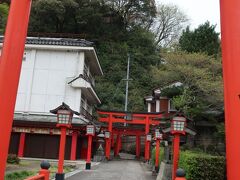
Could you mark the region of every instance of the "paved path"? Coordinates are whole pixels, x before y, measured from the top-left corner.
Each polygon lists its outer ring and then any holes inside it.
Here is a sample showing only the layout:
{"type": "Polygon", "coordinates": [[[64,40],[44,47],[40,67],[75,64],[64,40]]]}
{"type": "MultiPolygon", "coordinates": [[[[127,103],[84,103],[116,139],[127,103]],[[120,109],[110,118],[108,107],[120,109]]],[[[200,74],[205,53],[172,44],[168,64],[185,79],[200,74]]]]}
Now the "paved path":
{"type": "Polygon", "coordinates": [[[93,169],[91,170],[85,170],[69,178],[66,179],[68,180],[82,180],[80,179],[87,180],[156,180],[156,176],[152,176],[152,173],[150,169],[143,163],[139,161],[131,160],[112,160],[114,161],[105,162],[101,163],[101,164],[91,168],[93,169]]]}

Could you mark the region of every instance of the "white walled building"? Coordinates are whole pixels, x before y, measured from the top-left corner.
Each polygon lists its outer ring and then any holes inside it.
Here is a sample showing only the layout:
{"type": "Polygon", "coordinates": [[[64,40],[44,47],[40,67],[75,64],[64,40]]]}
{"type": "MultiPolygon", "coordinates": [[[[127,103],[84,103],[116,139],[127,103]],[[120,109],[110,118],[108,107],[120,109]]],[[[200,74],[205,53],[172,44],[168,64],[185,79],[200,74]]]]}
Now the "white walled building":
{"type": "MultiPolygon", "coordinates": [[[[49,111],[56,108],[64,102],[72,109],[80,113],[80,116],[74,116],[72,129],[68,131],[68,135],[72,137],[75,131],[78,139],[80,132],[80,125],[85,125],[87,122],[92,120],[92,114],[93,106],[101,102],[94,89],[95,83],[94,77],[103,75],[103,73],[97,55],[92,43],[88,41],[79,39],[46,38],[28,37],[26,42],[17,96],[10,150],[11,153],[17,153],[21,156],[25,156],[24,153],[31,157],[42,157],[55,158],[57,154],[57,149],[55,154],[44,156],[46,149],[43,149],[41,153],[34,153],[35,146],[33,141],[37,141],[41,135],[45,134],[41,147],[45,145],[45,141],[53,142],[55,140],[49,135],[58,135],[54,137],[58,144],[59,138],[59,130],[55,128],[56,116],[50,113],[49,111]],[[25,141],[25,133],[27,143],[23,144],[22,155],[19,151],[21,141],[21,137],[24,132],[24,143],[25,141]],[[16,146],[19,146],[18,153],[16,149],[16,146]],[[26,146],[27,150],[23,147],[26,146]]],[[[71,148],[71,160],[74,153],[73,147],[71,148]]],[[[1,46],[4,38],[0,37],[1,46]]],[[[82,146],[77,148],[83,149],[82,146]]],[[[76,160],[76,152],[75,157],[76,160]]]]}
{"type": "Polygon", "coordinates": [[[102,70],[99,63],[94,47],[91,47],[89,42],[83,40],[39,38],[28,38],[26,44],[21,73],[15,110],[16,113],[43,114],[49,115],[49,110],[53,109],[60,105],[63,101],[73,109],[81,113],[81,109],[83,108],[91,114],[93,105],[100,103],[99,99],[93,88],[94,84],[94,76],[98,75],[102,75],[102,70]],[[70,82],[81,74],[82,76],[71,83],[70,82]]]}

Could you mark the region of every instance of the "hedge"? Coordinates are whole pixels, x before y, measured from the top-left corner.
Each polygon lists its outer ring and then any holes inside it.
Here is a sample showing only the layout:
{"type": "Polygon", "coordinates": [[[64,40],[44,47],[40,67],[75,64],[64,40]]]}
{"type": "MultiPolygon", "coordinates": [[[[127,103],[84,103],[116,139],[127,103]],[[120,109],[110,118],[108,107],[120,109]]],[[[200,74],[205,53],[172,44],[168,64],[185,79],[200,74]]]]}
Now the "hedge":
{"type": "MultiPolygon", "coordinates": [[[[155,155],[156,148],[153,148],[151,154],[151,161],[154,166],[155,164],[155,159],[156,153],[155,155]]],[[[164,147],[160,147],[160,149],[159,156],[160,154],[159,159],[159,166],[160,164],[163,159],[164,153],[164,149],[163,151],[164,147]]]]}
{"type": "Polygon", "coordinates": [[[179,167],[184,169],[186,172],[186,176],[187,180],[224,180],[225,174],[225,157],[221,156],[214,156],[202,153],[197,152],[185,151],[181,151],[180,156],[179,163],[179,167]]]}

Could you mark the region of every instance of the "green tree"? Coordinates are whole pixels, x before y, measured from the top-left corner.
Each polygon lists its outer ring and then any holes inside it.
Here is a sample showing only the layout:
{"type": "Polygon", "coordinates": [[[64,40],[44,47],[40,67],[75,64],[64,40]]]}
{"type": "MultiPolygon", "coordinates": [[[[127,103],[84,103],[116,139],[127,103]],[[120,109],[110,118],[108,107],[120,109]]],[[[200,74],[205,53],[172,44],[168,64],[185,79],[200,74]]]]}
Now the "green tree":
{"type": "Polygon", "coordinates": [[[0,6],[0,32],[1,34],[4,33],[5,28],[8,15],[9,8],[8,4],[4,3],[1,3],[0,6]]]}
{"type": "Polygon", "coordinates": [[[110,0],[103,0],[104,4],[106,4],[111,7],[110,8],[115,10],[122,18],[124,23],[125,28],[128,28],[136,25],[140,25],[144,27],[149,27],[153,20],[154,15],[155,17],[156,10],[155,1],[151,0],[120,0],[116,1],[110,0]]]}
{"type": "Polygon", "coordinates": [[[97,81],[97,90],[99,94],[101,100],[103,100],[101,107],[102,108],[112,109],[117,110],[124,110],[125,90],[125,81],[122,81],[122,79],[126,78],[127,62],[127,54],[130,53],[131,60],[130,63],[130,78],[133,79],[129,84],[129,100],[128,109],[131,111],[140,111],[144,110],[143,97],[148,94],[155,86],[151,80],[150,69],[151,66],[156,64],[157,61],[159,61],[160,57],[157,51],[155,51],[154,40],[154,36],[150,32],[146,32],[143,28],[136,28],[126,33],[124,39],[116,41],[112,41],[102,42],[98,47],[98,55],[101,60],[101,64],[104,70],[104,76],[99,78],[97,81]]]}
{"type": "Polygon", "coordinates": [[[62,1],[56,0],[39,0],[37,1],[33,1],[31,13],[29,30],[31,31],[40,32],[62,32],[62,29],[64,21],[64,15],[66,11],[66,9],[63,4],[62,1]]]}
{"type": "Polygon", "coordinates": [[[190,30],[189,26],[184,30],[179,40],[179,45],[182,50],[192,53],[193,52],[198,52],[205,53],[208,55],[212,55],[216,56],[219,53],[220,49],[220,45],[219,32],[218,34],[215,30],[216,25],[210,25],[210,23],[208,21],[201,25],[199,25],[199,27],[192,31],[190,30]]]}
{"type": "Polygon", "coordinates": [[[200,118],[205,111],[214,110],[222,110],[223,106],[223,96],[222,79],[221,62],[219,59],[215,59],[203,54],[196,53],[192,54],[181,52],[173,52],[169,53],[163,54],[164,63],[159,67],[153,66],[151,72],[153,79],[158,85],[158,86],[163,88],[172,84],[176,82],[181,82],[183,85],[183,90],[177,95],[173,99],[174,103],[177,108],[186,111],[184,112],[195,118],[200,118]]]}

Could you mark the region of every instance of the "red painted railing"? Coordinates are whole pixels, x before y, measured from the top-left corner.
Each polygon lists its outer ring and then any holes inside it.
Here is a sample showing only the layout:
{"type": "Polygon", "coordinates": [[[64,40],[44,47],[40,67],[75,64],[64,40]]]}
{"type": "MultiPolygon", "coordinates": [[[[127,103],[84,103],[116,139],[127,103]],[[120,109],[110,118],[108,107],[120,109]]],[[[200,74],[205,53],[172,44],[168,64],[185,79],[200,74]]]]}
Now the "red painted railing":
{"type": "Polygon", "coordinates": [[[40,170],[38,175],[33,176],[26,179],[24,180],[49,180],[50,176],[50,171],[48,170],[50,167],[50,166],[49,162],[46,161],[42,161],[40,167],[41,165],[41,170],[40,170]]]}
{"type": "Polygon", "coordinates": [[[26,179],[24,180],[45,180],[45,176],[43,175],[35,175],[37,176],[33,176],[26,179]]]}

